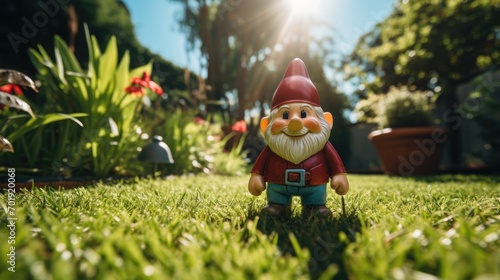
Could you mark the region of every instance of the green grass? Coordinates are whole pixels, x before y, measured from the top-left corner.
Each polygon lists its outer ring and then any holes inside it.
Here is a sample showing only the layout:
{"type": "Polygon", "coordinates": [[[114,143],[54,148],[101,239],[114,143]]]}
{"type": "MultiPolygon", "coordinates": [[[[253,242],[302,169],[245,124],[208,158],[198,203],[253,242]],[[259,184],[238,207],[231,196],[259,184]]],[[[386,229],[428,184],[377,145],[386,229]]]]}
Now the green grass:
{"type": "MultiPolygon", "coordinates": [[[[294,215],[287,219],[259,218],[259,210],[266,204],[265,196],[254,198],[245,190],[248,176],[236,177],[199,176],[191,177],[175,177],[164,180],[130,182],[60,191],[49,189],[40,189],[16,194],[16,273],[9,272],[6,260],[11,245],[7,243],[8,231],[5,211],[1,212],[0,245],[1,252],[0,279],[72,279],[79,278],[114,279],[271,279],[347,278],[356,279],[415,279],[433,276],[449,279],[500,279],[500,177],[472,176],[441,176],[416,179],[393,178],[384,176],[350,175],[351,190],[345,198],[347,214],[342,215],[340,197],[329,191],[328,206],[338,214],[332,219],[307,218],[300,215],[300,202],[294,199],[294,215]]],[[[5,210],[7,197],[2,193],[0,202],[5,210]]]]}

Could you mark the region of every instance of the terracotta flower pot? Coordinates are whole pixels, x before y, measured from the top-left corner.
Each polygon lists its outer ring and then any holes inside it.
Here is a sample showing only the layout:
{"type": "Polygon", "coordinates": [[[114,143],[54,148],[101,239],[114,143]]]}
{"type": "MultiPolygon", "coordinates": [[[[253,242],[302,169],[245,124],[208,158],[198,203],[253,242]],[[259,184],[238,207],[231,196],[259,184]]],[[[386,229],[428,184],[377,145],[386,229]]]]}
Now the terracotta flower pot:
{"type": "Polygon", "coordinates": [[[435,174],[438,170],[441,156],[442,145],[448,138],[449,130],[439,127],[416,127],[414,128],[402,128],[392,129],[388,128],[371,132],[367,138],[374,143],[381,162],[382,168],[386,174],[400,176],[427,175],[435,174]]]}

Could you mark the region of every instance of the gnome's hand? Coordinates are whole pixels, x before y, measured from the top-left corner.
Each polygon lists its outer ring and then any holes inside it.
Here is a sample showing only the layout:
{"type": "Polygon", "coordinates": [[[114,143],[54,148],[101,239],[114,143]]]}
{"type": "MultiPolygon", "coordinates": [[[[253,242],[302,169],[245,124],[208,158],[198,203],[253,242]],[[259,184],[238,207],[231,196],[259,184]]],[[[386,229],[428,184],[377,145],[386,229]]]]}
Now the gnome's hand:
{"type": "Polygon", "coordinates": [[[252,173],[248,184],[248,189],[251,194],[255,196],[259,196],[266,188],[265,183],[264,176],[260,175],[261,174],[252,173]]]}
{"type": "Polygon", "coordinates": [[[332,176],[331,181],[331,188],[334,189],[336,193],[340,195],[344,195],[348,192],[349,188],[349,183],[347,179],[347,177],[345,173],[340,173],[332,176]]]}

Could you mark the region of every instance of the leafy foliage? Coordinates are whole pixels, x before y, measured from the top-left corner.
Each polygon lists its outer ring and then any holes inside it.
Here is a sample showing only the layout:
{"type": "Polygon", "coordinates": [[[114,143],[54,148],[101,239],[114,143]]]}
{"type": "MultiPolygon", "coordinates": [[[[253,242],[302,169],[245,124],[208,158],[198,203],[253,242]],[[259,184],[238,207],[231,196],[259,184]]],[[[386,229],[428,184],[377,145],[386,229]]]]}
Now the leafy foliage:
{"type": "Polygon", "coordinates": [[[13,132],[9,134],[8,138],[13,142],[21,138],[28,132],[35,129],[42,127],[51,123],[60,121],[65,120],[70,120],[77,124],[81,127],[84,125],[76,118],[80,117],[84,117],[88,115],[81,113],[75,113],[70,115],[59,113],[54,113],[52,114],[45,115],[37,118],[33,118],[29,120],[21,126],[16,128],[13,132]]]}
{"type": "Polygon", "coordinates": [[[410,127],[429,126],[433,124],[431,112],[433,108],[426,93],[420,91],[410,92],[407,87],[399,88],[392,87],[386,95],[380,95],[370,94],[367,99],[362,100],[358,102],[355,108],[355,112],[359,118],[359,121],[373,123],[378,123],[379,128],[395,128],[410,127]]]}
{"type": "MultiPolygon", "coordinates": [[[[325,23],[311,15],[294,13],[292,5],[287,0],[271,1],[262,0],[246,1],[236,1],[226,0],[211,2],[204,1],[170,0],[182,4],[185,9],[180,23],[190,43],[192,48],[199,46],[200,50],[207,62],[207,79],[206,84],[210,86],[206,93],[209,101],[227,100],[226,92],[235,93],[239,102],[237,108],[229,108],[231,117],[239,120],[244,118],[245,110],[257,108],[264,110],[264,104],[269,102],[277,84],[291,59],[298,57],[304,60],[309,69],[316,69],[310,72],[313,81],[326,89],[319,94],[331,99],[342,99],[325,78],[323,68],[333,45],[329,32],[316,32],[323,35],[314,36],[309,30],[328,29],[325,23]]],[[[340,107],[338,120],[341,120],[343,106],[340,107]]],[[[345,106],[345,102],[340,103],[345,106]]]]}
{"type": "Polygon", "coordinates": [[[430,89],[436,92],[453,92],[458,83],[465,82],[469,80],[500,62],[500,39],[497,34],[500,27],[499,8],[498,1],[481,0],[469,1],[443,0],[413,1],[400,0],[391,15],[381,22],[371,31],[361,37],[353,53],[346,60],[345,68],[352,79],[359,80],[362,86],[358,94],[365,95],[369,92],[382,93],[387,92],[391,86],[407,86],[417,90],[426,90],[430,89]]]}
{"type": "Polygon", "coordinates": [[[183,112],[178,110],[173,113],[168,115],[163,124],[157,128],[155,133],[162,136],[166,144],[170,147],[175,163],[166,167],[167,172],[175,174],[197,173],[233,175],[244,171],[246,167],[246,163],[242,149],[243,140],[234,148],[228,153],[223,152],[224,145],[227,139],[219,139],[221,134],[220,125],[212,124],[208,121],[201,124],[193,123],[194,115],[188,112],[183,112]]]}
{"type": "MultiPolygon", "coordinates": [[[[260,112],[260,117],[264,116],[276,88],[289,62],[296,57],[300,57],[307,65],[311,79],[320,93],[322,108],[335,116],[335,128],[332,132],[331,140],[342,157],[348,158],[350,141],[348,131],[348,121],[344,112],[348,105],[347,99],[334,86],[323,70],[331,60],[330,56],[333,46],[332,31],[324,22],[310,14],[295,13],[289,0],[269,1],[264,0],[244,1],[236,1],[226,0],[210,2],[205,1],[171,0],[183,4],[184,10],[180,23],[192,47],[198,47],[206,60],[207,76],[205,92],[207,100],[201,100],[209,112],[223,112],[223,122],[227,124],[244,119],[247,111],[260,112]],[[309,32],[313,29],[326,32],[309,32]]],[[[258,130],[250,128],[249,133],[251,138],[255,138],[258,130]]],[[[258,147],[251,147],[252,151],[258,147]]]]}
{"type": "MultiPolygon", "coordinates": [[[[451,110],[453,115],[458,102],[455,91],[458,85],[469,81],[480,74],[500,64],[500,38],[497,33],[500,28],[500,6],[497,1],[483,0],[462,1],[454,0],[434,0],[418,1],[398,0],[393,12],[370,31],[360,38],[355,49],[350,56],[345,58],[344,69],[352,81],[359,84],[357,94],[362,100],[369,93],[386,93],[391,86],[401,87],[406,86],[411,90],[433,91],[443,97],[446,110],[451,110]]],[[[463,164],[461,141],[459,137],[461,128],[459,126],[450,137],[450,163],[457,168],[463,164]]],[[[446,125],[451,128],[449,121],[446,125]]]]}
{"type": "Polygon", "coordinates": [[[140,100],[134,96],[125,93],[125,88],[130,82],[131,77],[141,76],[143,72],[151,72],[151,63],[128,72],[130,60],[127,51],[119,61],[116,41],[113,37],[108,43],[106,49],[102,52],[95,37],[90,37],[87,31],[88,58],[87,69],[83,68],[67,45],[59,36],[55,36],[55,61],[50,57],[45,49],[40,45],[37,50],[30,50],[30,56],[39,73],[41,82],[51,94],[48,98],[46,110],[50,111],[77,112],[83,112],[88,116],[83,118],[84,130],[79,132],[66,127],[62,134],[66,136],[59,140],[61,145],[71,147],[66,152],[66,167],[69,172],[82,173],[90,171],[94,174],[102,176],[112,173],[116,167],[131,158],[135,153],[137,142],[140,136],[136,131],[139,127],[135,122],[136,108],[140,100]]]}
{"type": "Polygon", "coordinates": [[[152,76],[158,77],[159,84],[165,88],[187,90],[187,85],[192,86],[196,85],[196,75],[189,74],[186,82],[184,78],[185,74],[184,70],[147,49],[140,44],[135,34],[129,11],[122,1],[116,0],[109,0],[105,1],[97,0],[47,1],[41,2],[26,0],[5,0],[1,2],[5,8],[0,10],[0,32],[6,36],[0,36],[0,66],[20,70],[32,77],[38,72],[32,65],[27,51],[40,45],[51,51],[54,47],[53,37],[58,34],[69,46],[74,52],[78,61],[88,61],[88,50],[84,47],[87,41],[84,30],[84,24],[88,25],[96,38],[100,48],[104,49],[108,41],[114,36],[116,40],[118,51],[120,58],[128,49],[130,60],[130,67],[135,68],[154,60],[152,76]],[[46,23],[42,25],[44,16],[48,19],[46,23]]]}
{"type": "MultiPolygon", "coordinates": [[[[150,79],[149,73],[153,63],[129,71],[129,55],[127,51],[120,60],[114,36],[109,42],[105,50],[101,51],[96,38],[89,35],[87,30],[89,59],[84,68],[70,50],[68,45],[59,36],[55,37],[54,60],[42,46],[38,46],[38,50],[30,50],[30,56],[39,73],[43,91],[47,92],[41,110],[48,112],[82,112],[84,129],[80,131],[65,124],[37,131],[35,137],[20,139],[24,147],[37,148],[27,155],[30,166],[46,166],[42,173],[66,177],[88,174],[102,176],[117,174],[125,175],[144,174],[145,165],[136,162],[137,148],[145,144],[140,140],[150,134],[166,135],[166,141],[172,148],[176,163],[169,173],[202,172],[209,173],[221,171],[233,174],[243,169],[246,164],[239,150],[228,155],[225,162],[214,160],[214,155],[221,153],[223,149],[223,142],[215,138],[213,131],[216,125],[195,126],[193,122],[193,116],[184,112],[171,113],[173,106],[161,88],[150,79]],[[149,89],[146,95],[143,86],[149,89]]],[[[33,127],[39,126],[45,119],[27,122],[33,127]]],[[[11,137],[16,138],[25,130],[20,130],[11,137]]],[[[52,118],[60,117],[63,113],[54,113],[52,118]]]]}
{"type": "Polygon", "coordinates": [[[354,108],[354,112],[358,122],[367,123],[376,123],[378,115],[378,103],[381,102],[381,95],[372,94],[368,94],[368,96],[364,99],[359,100],[356,104],[354,108]]]}
{"type": "Polygon", "coordinates": [[[27,112],[32,118],[36,118],[29,104],[20,98],[14,95],[0,91],[0,104],[2,104],[8,107],[18,109],[27,112]]]}
{"type": "MultiPolygon", "coordinates": [[[[24,115],[13,115],[3,112],[2,115],[9,115],[2,124],[2,128],[0,131],[0,135],[7,134],[6,139],[15,144],[19,149],[17,155],[5,155],[0,162],[0,164],[4,165],[8,162],[10,166],[16,166],[20,164],[25,167],[35,167],[37,164],[37,156],[43,148],[42,146],[44,142],[42,137],[36,134],[38,128],[42,129],[49,124],[66,120],[70,120],[82,127],[83,125],[77,118],[86,116],[86,114],[77,113],[71,114],[53,113],[40,116],[24,121],[24,120],[30,116],[24,115]],[[33,131],[35,133],[34,137],[26,137],[28,136],[34,136],[28,134],[33,131]],[[18,146],[16,141],[22,142],[18,146]]],[[[65,123],[64,125],[69,125],[69,123],[65,123]]]]}
{"type": "MultiPolygon", "coordinates": [[[[33,165],[35,160],[33,156],[41,150],[42,140],[38,134],[31,138],[31,142],[34,142],[38,145],[27,145],[23,137],[27,138],[27,134],[32,131],[52,123],[67,120],[71,120],[82,127],[82,123],[75,117],[82,117],[86,114],[74,114],[70,115],[62,114],[49,114],[36,117],[30,105],[25,100],[13,94],[24,95],[21,86],[35,90],[37,90],[31,78],[23,73],[17,71],[6,69],[0,69],[0,85],[4,85],[14,91],[10,93],[0,91],[0,114],[2,117],[0,133],[0,152],[6,151],[15,153],[14,144],[20,138],[21,147],[15,156],[17,160],[21,159],[22,164],[26,167],[33,165]],[[30,115],[20,114],[14,112],[10,112],[9,108],[22,110],[30,115]],[[30,117],[28,121],[23,120],[30,117]],[[3,137],[7,134],[7,138],[3,137]]],[[[9,167],[14,167],[19,162],[12,159],[14,156],[4,155],[1,159],[0,164],[4,164],[4,160],[9,163],[9,167]]]]}
{"type": "MultiPolygon", "coordinates": [[[[246,157],[247,151],[243,150],[246,138],[246,133],[238,135],[240,136],[234,138],[238,140],[235,144],[229,151],[221,153],[216,153],[214,156],[214,173],[221,175],[241,175],[243,171],[247,168],[247,162],[246,157]]],[[[225,136],[225,137],[220,144],[222,148],[226,142],[234,136],[237,132],[233,132],[225,136]]]]}

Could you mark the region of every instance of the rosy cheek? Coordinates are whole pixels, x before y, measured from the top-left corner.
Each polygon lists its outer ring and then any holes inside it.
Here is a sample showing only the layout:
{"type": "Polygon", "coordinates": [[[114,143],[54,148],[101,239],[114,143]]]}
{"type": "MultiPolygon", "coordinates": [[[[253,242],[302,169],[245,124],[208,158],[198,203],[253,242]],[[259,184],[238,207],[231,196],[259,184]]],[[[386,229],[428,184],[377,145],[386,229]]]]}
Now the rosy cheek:
{"type": "Polygon", "coordinates": [[[303,122],[304,125],[310,132],[315,133],[320,133],[322,128],[321,127],[318,120],[315,118],[306,118],[308,119],[304,119],[303,122]]]}
{"type": "Polygon", "coordinates": [[[277,134],[282,133],[282,130],[286,127],[287,123],[286,121],[281,119],[278,119],[274,121],[271,126],[271,133],[273,134],[277,134]]]}

